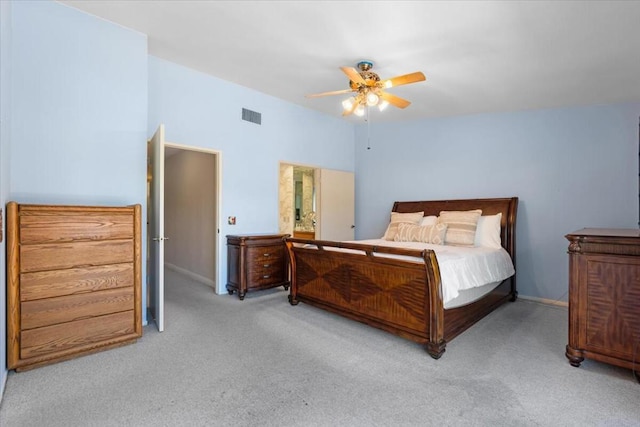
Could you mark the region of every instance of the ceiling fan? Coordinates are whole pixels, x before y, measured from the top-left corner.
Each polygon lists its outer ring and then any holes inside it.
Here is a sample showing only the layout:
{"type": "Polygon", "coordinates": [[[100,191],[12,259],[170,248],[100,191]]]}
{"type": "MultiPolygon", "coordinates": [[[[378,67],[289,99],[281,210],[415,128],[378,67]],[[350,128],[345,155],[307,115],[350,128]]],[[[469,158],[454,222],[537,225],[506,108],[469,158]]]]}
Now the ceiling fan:
{"type": "Polygon", "coordinates": [[[384,110],[389,104],[399,108],[406,108],[410,103],[409,101],[387,92],[383,90],[396,86],[419,82],[426,79],[422,72],[416,72],[387,79],[381,80],[377,73],[370,70],[373,66],[373,62],[364,60],[357,63],[359,71],[352,67],[339,67],[350,79],[349,83],[350,89],[339,90],[308,95],[306,96],[311,98],[355,92],[355,95],[343,101],[342,104],[344,109],[343,116],[349,115],[353,113],[359,116],[364,114],[365,106],[378,106],[380,111],[384,110]]]}

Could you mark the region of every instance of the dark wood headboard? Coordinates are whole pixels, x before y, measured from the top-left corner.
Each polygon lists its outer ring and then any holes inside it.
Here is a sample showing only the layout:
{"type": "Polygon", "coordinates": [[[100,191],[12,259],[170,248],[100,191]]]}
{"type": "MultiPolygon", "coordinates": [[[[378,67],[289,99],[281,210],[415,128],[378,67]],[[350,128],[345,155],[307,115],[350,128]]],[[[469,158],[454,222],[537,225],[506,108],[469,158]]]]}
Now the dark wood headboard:
{"type": "Polygon", "coordinates": [[[403,213],[424,211],[425,216],[433,215],[438,216],[441,211],[450,210],[461,211],[477,209],[481,209],[483,215],[491,215],[502,213],[501,226],[501,239],[502,245],[511,256],[515,267],[515,240],[518,197],[513,197],[509,198],[471,199],[428,201],[395,201],[392,211],[403,213]]]}

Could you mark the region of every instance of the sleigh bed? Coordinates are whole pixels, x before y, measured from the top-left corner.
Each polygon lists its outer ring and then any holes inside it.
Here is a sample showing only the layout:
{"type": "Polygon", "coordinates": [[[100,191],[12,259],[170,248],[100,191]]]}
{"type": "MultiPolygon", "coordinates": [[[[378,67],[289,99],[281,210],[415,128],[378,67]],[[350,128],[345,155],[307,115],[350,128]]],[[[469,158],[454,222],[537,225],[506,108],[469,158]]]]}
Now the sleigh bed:
{"type": "MultiPolygon", "coordinates": [[[[515,301],[517,296],[515,274],[505,279],[484,286],[458,292],[467,301],[457,304],[444,301],[440,267],[435,249],[411,249],[356,242],[342,242],[288,238],[285,242],[290,260],[292,280],[288,301],[293,305],[303,302],[344,316],[422,344],[430,355],[437,360],[443,355],[447,343],[506,301],[515,301]]],[[[518,197],[508,198],[396,202],[391,212],[404,213],[423,212],[424,217],[437,216],[443,211],[466,211],[480,209],[483,216],[501,214],[499,235],[498,250],[507,253],[515,270],[515,229],[518,197]]]]}

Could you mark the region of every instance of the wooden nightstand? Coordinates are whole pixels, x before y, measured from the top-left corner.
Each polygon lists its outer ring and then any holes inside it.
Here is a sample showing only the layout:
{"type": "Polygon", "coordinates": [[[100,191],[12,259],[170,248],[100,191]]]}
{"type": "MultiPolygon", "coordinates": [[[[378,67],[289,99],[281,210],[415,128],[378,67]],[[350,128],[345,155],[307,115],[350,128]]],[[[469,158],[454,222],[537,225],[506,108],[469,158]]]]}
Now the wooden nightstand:
{"type": "Polygon", "coordinates": [[[237,290],[239,298],[243,300],[247,292],[282,286],[287,290],[290,285],[286,252],[283,238],[290,236],[287,234],[253,234],[249,235],[227,235],[227,241],[228,255],[227,259],[228,273],[228,281],[226,288],[231,296],[237,290]]]}

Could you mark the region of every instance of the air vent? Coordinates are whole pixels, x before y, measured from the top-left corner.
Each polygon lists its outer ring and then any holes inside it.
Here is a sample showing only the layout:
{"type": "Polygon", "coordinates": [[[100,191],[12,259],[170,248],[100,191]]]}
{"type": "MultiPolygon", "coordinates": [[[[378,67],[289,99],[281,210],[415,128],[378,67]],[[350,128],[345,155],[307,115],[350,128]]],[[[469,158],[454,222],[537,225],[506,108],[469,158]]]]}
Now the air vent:
{"type": "Polygon", "coordinates": [[[256,124],[261,125],[261,113],[250,110],[243,108],[242,109],[242,120],[248,121],[256,124]]]}

